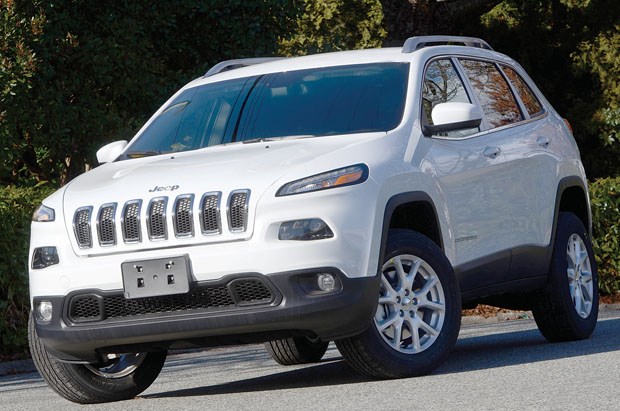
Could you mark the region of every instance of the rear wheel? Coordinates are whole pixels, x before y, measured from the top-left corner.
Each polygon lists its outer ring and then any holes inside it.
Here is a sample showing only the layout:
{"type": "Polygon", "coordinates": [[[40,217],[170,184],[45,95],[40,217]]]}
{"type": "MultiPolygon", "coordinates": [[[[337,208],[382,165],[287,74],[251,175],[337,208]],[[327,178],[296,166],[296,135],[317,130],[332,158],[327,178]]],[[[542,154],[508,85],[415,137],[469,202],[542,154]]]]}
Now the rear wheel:
{"type": "Polygon", "coordinates": [[[552,342],[586,339],[592,334],[597,322],[599,297],[598,292],[598,275],[591,243],[583,223],[572,213],[563,212],[559,215],[552,259],[549,271],[549,281],[546,287],[538,294],[532,311],[538,327],[545,338],[552,342]]]}
{"type": "Polygon", "coordinates": [[[70,401],[84,404],[108,402],[131,399],[149,387],[159,374],[166,359],[166,352],[144,353],[127,353],[108,355],[105,363],[94,365],[87,365],[63,363],[50,355],[36,333],[34,322],[31,316],[29,324],[29,341],[31,353],[35,364],[39,372],[53,390],[63,397],[70,401]]]}
{"type": "Polygon", "coordinates": [[[317,337],[297,337],[278,340],[265,343],[265,347],[273,359],[281,365],[292,365],[319,362],[321,360],[327,349],[329,342],[325,342],[317,337]]]}
{"type": "Polygon", "coordinates": [[[387,241],[376,314],[369,328],[360,335],[336,341],[337,347],[352,368],[368,376],[379,378],[393,378],[417,376],[431,372],[443,362],[454,346],[460,329],[461,309],[460,290],[451,265],[439,247],[426,236],[407,230],[391,230],[387,241]]]}

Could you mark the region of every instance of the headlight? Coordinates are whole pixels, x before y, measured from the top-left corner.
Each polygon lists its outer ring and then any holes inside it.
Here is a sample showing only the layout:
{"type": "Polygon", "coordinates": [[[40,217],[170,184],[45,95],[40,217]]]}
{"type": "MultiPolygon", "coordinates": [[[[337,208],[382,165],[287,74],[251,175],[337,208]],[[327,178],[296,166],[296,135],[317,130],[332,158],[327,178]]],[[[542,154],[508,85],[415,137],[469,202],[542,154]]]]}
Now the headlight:
{"type": "Polygon", "coordinates": [[[53,209],[41,204],[34,212],[32,217],[32,221],[39,222],[51,222],[55,220],[55,212],[53,209]]]}
{"type": "Polygon", "coordinates": [[[364,163],[330,171],[294,181],[286,184],[279,189],[276,196],[283,196],[303,193],[333,188],[363,183],[368,177],[368,168],[364,163]]]}

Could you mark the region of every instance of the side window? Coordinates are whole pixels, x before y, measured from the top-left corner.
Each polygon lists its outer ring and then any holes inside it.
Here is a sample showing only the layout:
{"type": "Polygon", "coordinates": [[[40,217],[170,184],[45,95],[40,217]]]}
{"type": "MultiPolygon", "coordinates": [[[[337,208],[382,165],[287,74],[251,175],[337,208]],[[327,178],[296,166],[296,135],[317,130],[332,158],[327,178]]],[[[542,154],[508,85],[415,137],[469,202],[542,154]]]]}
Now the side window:
{"type": "Polygon", "coordinates": [[[534,117],[542,112],[542,105],[536,97],[531,89],[520,75],[513,69],[507,66],[501,66],[504,72],[516,90],[530,117],[534,117]]]}
{"type": "Polygon", "coordinates": [[[460,63],[476,94],[489,124],[494,128],[517,122],[523,119],[520,110],[507,82],[498,69],[493,63],[474,60],[459,59],[460,63]]]}
{"type": "MultiPolygon", "coordinates": [[[[423,87],[423,105],[422,112],[425,124],[433,125],[431,114],[433,108],[439,103],[456,102],[471,103],[463,84],[451,60],[447,59],[434,60],[429,64],[426,70],[423,87]]],[[[463,137],[478,132],[478,127],[441,134],[451,137],[463,137]]]]}

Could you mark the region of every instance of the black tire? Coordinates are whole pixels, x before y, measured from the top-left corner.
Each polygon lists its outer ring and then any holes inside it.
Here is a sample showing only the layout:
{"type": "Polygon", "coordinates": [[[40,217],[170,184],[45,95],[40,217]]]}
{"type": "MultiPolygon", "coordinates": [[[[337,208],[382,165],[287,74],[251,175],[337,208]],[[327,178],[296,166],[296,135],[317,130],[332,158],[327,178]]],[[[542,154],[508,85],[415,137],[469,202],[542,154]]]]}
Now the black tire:
{"type": "Polygon", "coordinates": [[[599,298],[598,291],[598,275],[592,246],[586,229],[580,219],[571,213],[561,212],[558,219],[553,253],[548,275],[549,279],[547,286],[536,296],[532,310],[537,326],[545,338],[551,342],[556,342],[580,340],[588,338],[594,330],[597,323],[599,298]],[[579,251],[574,247],[578,244],[586,247],[581,253],[584,260],[575,265],[569,257],[579,251]],[[573,278],[569,280],[571,274],[573,278]]]}
{"type": "Polygon", "coordinates": [[[427,374],[443,363],[455,344],[460,330],[461,310],[461,298],[459,286],[452,267],[440,248],[426,236],[407,230],[389,230],[382,270],[382,282],[377,313],[366,331],[359,335],[336,341],[338,349],[351,367],[362,374],[375,378],[396,378],[417,376],[427,374]],[[429,309],[434,300],[444,306],[442,310],[436,305],[429,309]],[[398,277],[398,265],[403,269],[404,277],[398,277]],[[428,328],[418,327],[422,323],[433,329],[431,333],[428,328]]]}
{"type": "Polygon", "coordinates": [[[265,343],[265,347],[273,359],[278,363],[285,366],[290,365],[302,364],[319,362],[323,357],[327,349],[329,342],[322,341],[318,337],[314,338],[308,337],[299,337],[276,340],[265,343]]]}
{"type": "MultiPolygon", "coordinates": [[[[167,352],[145,353],[136,354],[125,358],[134,359],[139,359],[134,369],[129,373],[106,374],[106,368],[98,369],[94,366],[64,363],[58,360],[49,354],[37,335],[32,315],[29,322],[29,343],[31,352],[36,368],[52,389],[67,400],[82,404],[101,403],[131,399],[149,387],[159,374],[166,359],[167,352]],[[101,375],[95,374],[98,370],[101,375]]],[[[131,369],[126,367],[126,371],[131,369]]]]}

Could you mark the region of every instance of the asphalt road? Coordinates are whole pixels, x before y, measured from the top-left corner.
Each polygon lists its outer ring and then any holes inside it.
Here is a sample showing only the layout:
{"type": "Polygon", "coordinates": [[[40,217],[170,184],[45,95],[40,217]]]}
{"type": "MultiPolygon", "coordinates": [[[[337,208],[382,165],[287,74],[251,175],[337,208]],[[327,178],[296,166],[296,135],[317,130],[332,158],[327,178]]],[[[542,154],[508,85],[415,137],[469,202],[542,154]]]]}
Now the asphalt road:
{"type": "Polygon", "coordinates": [[[398,380],[376,381],[359,376],[348,368],[332,345],[322,363],[312,365],[283,367],[273,362],[261,346],[257,345],[171,355],[156,382],[136,400],[84,407],[67,402],[49,389],[36,372],[0,377],[0,409],[5,410],[155,410],[394,410],[400,409],[451,410],[620,410],[620,311],[603,312],[593,337],[585,341],[555,344],[547,343],[538,332],[532,319],[463,327],[456,349],[445,364],[429,376],[398,380]]]}

